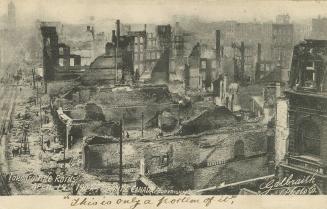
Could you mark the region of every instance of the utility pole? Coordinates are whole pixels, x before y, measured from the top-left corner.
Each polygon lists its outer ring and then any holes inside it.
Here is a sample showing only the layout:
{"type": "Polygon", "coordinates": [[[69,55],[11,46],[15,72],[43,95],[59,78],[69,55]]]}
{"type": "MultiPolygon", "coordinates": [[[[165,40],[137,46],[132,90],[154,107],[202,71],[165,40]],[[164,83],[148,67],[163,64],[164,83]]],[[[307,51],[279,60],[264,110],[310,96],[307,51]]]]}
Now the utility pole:
{"type": "Polygon", "coordinates": [[[142,138],[144,135],[144,113],[142,111],[142,117],[141,115],[142,119],[142,138]]]}
{"type": "Polygon", "coordinates": [[[33,89],[35,89],[35,70],[36,69],[32,68],[32,73],[33,85],[33,89]]]}
{"type": "Polygon", "coordinates": [[[69,135],[70,127],[69,121],[67,121],[66,128],[66,137],[64,141],[64,145],[63,158],[63,165],[64,171],[66,166],[65,164],[67,163],[65,163],[66,159],[66,149],[70,148],[67,146],[69,146],[68,143],[68,139],[69,135]]]}
{"type": "Polygon", "coordinates": [[[182,124],[181,123],[180,112],[182,101],[179,101],[178,104],[178,125],[182,124]]]}
{"type": "MultiPolygon", "coordinates": [[[[118,41],[116,41],[116,42],[115,46],[116,44],[115,52],[115,65],[116,79],[116,85],[118,82],[118,66],[117,62],[118,50],[118,45],[117,47],[118,41]]],[[[117,37],[116,38],[117,40],[117,37]]]]}
{"type": "Polygon", "coordinates": [[[66,150],[65,152],[66,148],[66,143],[64,143],[64,147],[63,156],[63,167],[65,171],[65,160],[66,162],[65,156],[66,152],[65,154],[66,150]]]}
{"type": "Polygon", "coordinates": [[[43,124],[42,117],[42,106],[41,105],[42,101],[40,97],[39,100],[39,104],[40,118],[40,125],[42,129],[42,122],[43,124]]]}
{"type": "Polygon", "coordinates": [[[245,48],[244,43],[242,40],[240,49],[241,55],[241,71],[240,78],[242,83],[244,78],[245,65],[244,67],[245,63],[245,48]]]}
{"type": "Polygon", "coordinates": [[[43,75],[42,81],[44,85],[43,84],[44,88],[44,94],[47,94],[47,81],[44,77],[44,72],[43,75]]]}
{"type": "Polygon", "coordinates": [[[38,96],[39,98],[38,91],[38,83],[36,81],[36,105],[39,101],[39,99],[38,96]]]}
{"type": "Polygon", "coordinates": [[[115,46],[116,44],[115,56],[115,60],[116,76],[116,82],[118,82],[118,60],[117,62],[118,56],[119,43],[120,35],[120,20],[117,20],[116,23],[116,31],[117,29],[116,34],[117,32],[116,38],[116,42],[115,46]]]}
{"type": "Polygon", "coordinates": [[[255,73],[254,78],[254,82],[255,82],[259,79],[260,75],[261,61],[261,43],[258,43],[257,48],[257,59],[255,73]]]}
{"type": "Polygon", "coordinates": [[[43,145],[44,143],[43,134],[41,134],[41,150],[44,151],[43,145]]]}
{"type": "Polygon", "coordinates": [[[178,127],[180,124],[180,104],[178,102],[178,127]]]}
{"type": "Polygon", "coordinates": [[[39,98],[39,97],[38,82],[35,83],[37,84],[36,87],[37,100],[36,101],[38,102],[39,106],[40,122],[40,126],[42,129],[42,111],[41,102],[41,98],[39,98]]]}
{"type": "Polygon", "coordinates": [[[220,66],[221,62],[221,57],[220,52],[221,52],[220,37],[220,30],[216,30],[216,61],[217,61],[216,66],[217,70],[220,66]]]}
{"type": "Polygon", "coordinates": [[[20,151],[24,154],[30,154],[29,144],[28,139],[27,133],[28,131],[28,127],[29,129],[28,125],[24,124],[23,127],[23,135],[21,141],[21,150],[23,151],[20,151]]]}
{"type": "Polygon", "coordinates": [[[122,168],[123,164],[122,157],[123,153],[121,152],[123,152],[122,148],[123,144],[122,145],[123,137],[123,116],[122,119],[120,121],[120,132],[119,149],[119,195],[122,195],[122,177],[123,173],[121,172],[123,172],[122,168]]]}

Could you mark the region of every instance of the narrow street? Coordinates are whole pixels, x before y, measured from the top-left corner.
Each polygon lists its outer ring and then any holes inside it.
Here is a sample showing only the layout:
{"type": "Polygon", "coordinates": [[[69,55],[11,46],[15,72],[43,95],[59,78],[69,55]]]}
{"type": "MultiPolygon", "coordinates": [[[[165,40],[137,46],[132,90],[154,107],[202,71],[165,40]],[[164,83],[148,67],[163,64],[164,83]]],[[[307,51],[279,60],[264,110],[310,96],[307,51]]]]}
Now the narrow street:
{"type": "Polygon", "coordinates": [[[7,134],[10,128],[11,124],[11,116],[14,109],[15,104],[17,96],[17,86],[9,85],[2,85],[0,89],[0,119],[1,135],[0,156],[0,166],[1,164],[0,171],[1,175],[0,176],[0,189],[1,195],[7,194],[6,195],[10,194],[7,187],[6,182],[5,174],[7,174],[9,170],[8,167],[8,162],[6,159],[6,155],[7,149],[6,151],[7,139],[7,134]]]}

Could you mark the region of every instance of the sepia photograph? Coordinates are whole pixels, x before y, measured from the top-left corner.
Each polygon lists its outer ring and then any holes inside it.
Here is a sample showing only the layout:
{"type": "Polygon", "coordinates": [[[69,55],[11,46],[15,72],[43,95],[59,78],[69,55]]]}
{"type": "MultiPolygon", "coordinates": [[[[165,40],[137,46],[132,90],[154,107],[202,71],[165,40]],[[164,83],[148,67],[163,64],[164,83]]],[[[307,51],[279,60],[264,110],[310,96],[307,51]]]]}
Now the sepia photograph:
{"type": "Polygon", "coordinates": [[[199,198],[205,198],[201,207],[206,207],[215,201],[233,204],[238,197],[261,196],[278,197],[300,195],[327,195],[327,1],[264,1],[184,0],[166,1],[158,0],[0,0],[0,199],[12,196],[63,196],[70,206],[112,205],[130,204],[124,208],[143,208],[148,203],[158,207],[198,203],[199,198]],[[100,202],[95,199],[107,196],[115,198],[100,202]],[[158,198],[155,203],[147,199],[136,198],[158,198]]]}

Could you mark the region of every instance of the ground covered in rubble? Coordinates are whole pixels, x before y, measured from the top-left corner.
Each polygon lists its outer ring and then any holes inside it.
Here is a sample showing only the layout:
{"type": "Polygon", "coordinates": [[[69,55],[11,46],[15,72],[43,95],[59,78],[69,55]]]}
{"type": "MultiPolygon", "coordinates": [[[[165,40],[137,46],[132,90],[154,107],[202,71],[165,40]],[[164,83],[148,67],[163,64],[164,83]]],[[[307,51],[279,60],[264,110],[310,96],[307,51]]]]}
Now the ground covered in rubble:
{"type": "Polygon", "coordinates": [[[104,194],[109,194],[114,195],[118,193],[117,175],[111,176],[101,171],[94,170],[90,175],[81,168],[81,144],[76,144],[73,149],[65,152],[66,164],[63,163],[63,146],[58,143],[58,138],[56,129],[51,116],[46,96],[42,96],[42,101],[41,106],[38,102],[36,105],[34,99],[35,93],[31,88],[24,87],[18,97],[15,110],[12,128],[8,136],[8,141],[6,155],[8,163],[8,172],[7,176],[12,195],[51,194],[53,195],[72,194],[73,185],[76,185],[77,194],[104,194]],[[23,135],[25,125],[29,127],[27,132],[28,144],[22,143],[23,135]],[[41,117],[43,123],[41,129],[41,117]],[[52,175],[54,170],[56,176],[52,175]],[[28,146],[28,150],[23,148],[28,146]],[[40,108],[42,109],[40,117],[40,108]]]}

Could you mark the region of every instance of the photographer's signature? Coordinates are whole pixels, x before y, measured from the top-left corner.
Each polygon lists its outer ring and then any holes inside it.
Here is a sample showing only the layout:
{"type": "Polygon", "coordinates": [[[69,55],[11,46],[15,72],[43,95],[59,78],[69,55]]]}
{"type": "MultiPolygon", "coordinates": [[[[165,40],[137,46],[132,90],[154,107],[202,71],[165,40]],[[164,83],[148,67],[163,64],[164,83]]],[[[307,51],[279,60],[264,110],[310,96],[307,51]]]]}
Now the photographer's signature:
{"type": "Polygon", "coordinates": [[[274,194],[285,195],[306,195],[315,194],[319,193],[319,189],[315,181],[315,175],[303,176],[305,177],[298,178],[294,178],[293,173],[289,176],[281,179],[273,179],[267,182],[260,184],[259,189],[260,189],[258,193],[262,195],[274,194]]]}

